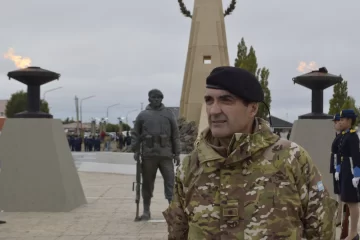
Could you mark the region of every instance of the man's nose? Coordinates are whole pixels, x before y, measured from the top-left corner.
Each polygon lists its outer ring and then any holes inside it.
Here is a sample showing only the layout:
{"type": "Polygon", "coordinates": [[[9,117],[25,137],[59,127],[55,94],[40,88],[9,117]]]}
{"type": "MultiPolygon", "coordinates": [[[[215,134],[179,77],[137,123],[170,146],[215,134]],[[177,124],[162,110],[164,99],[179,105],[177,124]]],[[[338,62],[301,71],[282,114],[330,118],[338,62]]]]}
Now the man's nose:
{"type": "Polygon", "coordinates": [[[210,106],[208,107],[210,107],[209,112],[210,115],[216,115],[221,113],[222,111],[220,106],[216,103],[215,103],[210,106]]]}

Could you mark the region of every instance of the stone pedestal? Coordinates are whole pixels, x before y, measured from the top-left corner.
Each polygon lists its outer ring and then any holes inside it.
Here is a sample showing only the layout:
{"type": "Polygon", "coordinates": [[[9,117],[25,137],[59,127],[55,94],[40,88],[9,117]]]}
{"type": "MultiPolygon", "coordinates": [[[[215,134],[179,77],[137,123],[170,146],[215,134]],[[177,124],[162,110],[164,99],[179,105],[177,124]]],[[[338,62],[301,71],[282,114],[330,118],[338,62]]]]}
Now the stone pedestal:
{"type": "Polygon", "coordinates": [[[0,139],[0,164],[1,169],[0,178],[0,209],[9,212],[68,212],[86,203],[86,199],[82,187],[67,140],[65,135],[63,126],[61,121],[56,119],[30,119],[16,118],[6,120],[0,139]]]}
{"type": "Polygon", "coordinates": [[[332,197],[335,197],[333,187],[333,179],[332,174],[329,173],[330,169],[331,146],[336,134],[334,129],[333,122],[328,119],[299,119],[294,122],[290,138],[291,141],[293,141],[306,149],[310,155],[313,161],[321,173],[323,178],[323,182],[325,186],[328,190],[332,197]]]}

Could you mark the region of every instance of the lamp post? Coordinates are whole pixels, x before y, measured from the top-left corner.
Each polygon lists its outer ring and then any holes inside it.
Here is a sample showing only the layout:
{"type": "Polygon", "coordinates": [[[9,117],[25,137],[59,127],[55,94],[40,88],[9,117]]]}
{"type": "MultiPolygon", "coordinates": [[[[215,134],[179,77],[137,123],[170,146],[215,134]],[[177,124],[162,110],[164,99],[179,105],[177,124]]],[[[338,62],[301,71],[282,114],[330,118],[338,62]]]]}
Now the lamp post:
{"type": "Polygon", "coordinates": [[[126,115],[126,124],[128,124],[128,115],[133,112],[138,111],[138,109],[134,109],[129,111],[128,111],[126,115]]]}
{"type": "Polygon", "coordinates": [[[82,102],[85,100],[95,97],[95,95],[91,95],[93,96],[90,96],[80,99],[80,115],[81,129],[82,131],[82,102]]]}
{"type": "Polygon", "coordinates": [[[109,115],[109,109],[112,107],[120,105],[120,103],[116,103],[118,104],[114,104],[107,107],[106,116],[108,119],[109,115]]]}
{"type": "Polygon", "coordinates": [[[43,96],[43,100],[45,100],[46,93],[57,90],[62,88],[63,87],[59,87],[55,88],[44,91],[43,96]]]}
{"type": "Polygon", "coordinates": [[[124,117],[118,117],[119,123],[119,134],[122,134],[123,128],[123,121],[124,117]]]}

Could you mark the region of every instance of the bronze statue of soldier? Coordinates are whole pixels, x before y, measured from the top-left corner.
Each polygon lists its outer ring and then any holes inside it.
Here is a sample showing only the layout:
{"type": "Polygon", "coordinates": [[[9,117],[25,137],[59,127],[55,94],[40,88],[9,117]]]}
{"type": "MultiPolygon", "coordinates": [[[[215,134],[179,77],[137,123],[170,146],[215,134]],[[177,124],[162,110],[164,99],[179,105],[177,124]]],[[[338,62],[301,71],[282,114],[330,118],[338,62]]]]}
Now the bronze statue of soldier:
{"type": "Polygon", "coordinates": [[[173,195],[174,179],[174,162],[177,167],[180,163],[180,147],[179,132],[176,118],[171,110],[166,108],[162,102],[164,97],[162,92],[157,89],[153,89],[148,92],[149,104],[137,117],[131,134],[132,140],[132,149],[135,161],[139,161],[141,156],[142,172],[142,183],[143,213],[140,220],[149,220],[151,217],[150,209],[151,199],[153,195],[154,186],[157,170],[158,168],[164,180],[164,187],[165,197],[170,204],[173,195]]]}

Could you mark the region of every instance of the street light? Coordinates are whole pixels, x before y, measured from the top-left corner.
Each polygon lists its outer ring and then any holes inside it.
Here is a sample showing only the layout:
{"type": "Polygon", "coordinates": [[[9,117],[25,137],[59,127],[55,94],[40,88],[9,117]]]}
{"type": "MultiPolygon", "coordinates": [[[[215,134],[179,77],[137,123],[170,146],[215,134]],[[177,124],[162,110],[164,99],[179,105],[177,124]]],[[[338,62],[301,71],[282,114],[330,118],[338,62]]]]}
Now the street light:
{"type": "Polygon", "coordinates": [[[43,96],[43,100],[45,100],[46,93],[57,90],[62,88],[63,87],[59,87],[55,88],[44,91],[43,96]]]}
{"type": "Polygon", "coordinates": [[[80,102],[80,116],[81,128],[82,130],[82,102],[85,100],[95,97],[95,95],[91,95],[93,96],[86,97],[81,99],[80,102]]]}
{"type": "Polygon", "coordinates": [[[119,134],[122,134],[123,128],[123,121],[124,117],[118,117],[119,123],[119,134]]]}
{"type": "Polygon", "coordinates": [[[116,103],[118,104],[114,104],[107,107],[106,117],[108,118],[109,114],[109,108],[120,105],[120,103],[116,103]]]}
{"type": "Polygon", "coordinates": [[[138,109],[134,109],[132,110],[127,112],[126,117],[126,122],[128,125],[128,115],[133,112],[138,111],[138,109]]]}

